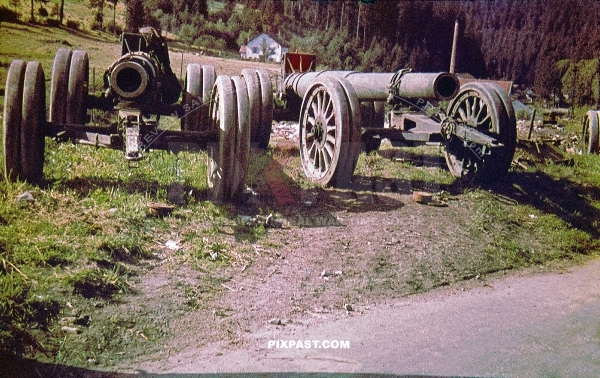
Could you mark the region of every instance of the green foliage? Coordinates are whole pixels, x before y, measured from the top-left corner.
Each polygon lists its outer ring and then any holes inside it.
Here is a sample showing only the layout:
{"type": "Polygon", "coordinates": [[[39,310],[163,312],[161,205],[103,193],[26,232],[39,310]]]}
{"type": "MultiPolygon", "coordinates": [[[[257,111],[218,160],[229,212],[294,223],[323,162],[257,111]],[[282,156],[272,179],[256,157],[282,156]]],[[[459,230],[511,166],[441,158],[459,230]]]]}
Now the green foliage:
{"type": "Polygon", "coordinates": [[[568,99],[571,105],[578,107],[584,104],[595,104],[600,98],[599,94],[600,70],[600,66],[598,57],[593,59],[586,59],[576,62],[569,59],[560,60],[556,65],[561,75],[561,86],[563,96],[568,99]]]}
{"type": "Polygon", "coordinates": [[[139,28],[145,25],[145,12],[143,0],[131,0],[126,2],[126,18],[125,22],[126,26],[126,30],[133,32],[138,32],[139,28]]]}
{"type": "Polygon", "coordinates": [[[18,12],[10,9],[3,5],[1,6],[0,7],[0,21],[11,22],[18,22],[20,16],[18,12]]]}

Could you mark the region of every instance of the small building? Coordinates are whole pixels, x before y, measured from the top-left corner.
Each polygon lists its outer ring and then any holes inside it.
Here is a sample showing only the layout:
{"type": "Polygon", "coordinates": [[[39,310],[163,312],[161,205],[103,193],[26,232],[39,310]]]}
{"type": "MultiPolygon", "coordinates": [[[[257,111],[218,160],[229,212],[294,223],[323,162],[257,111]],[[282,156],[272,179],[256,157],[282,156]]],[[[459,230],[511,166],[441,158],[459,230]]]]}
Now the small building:
{"type": "Polygon", "coordinates": [[[239,52],[242,59],[265,60],[263,61],[281,63],[283,54],[288,51],[288,48],[283,47],[280,43],[265,33],[263,33],[251,40],[245,45],[241,46],[239,52]]]}

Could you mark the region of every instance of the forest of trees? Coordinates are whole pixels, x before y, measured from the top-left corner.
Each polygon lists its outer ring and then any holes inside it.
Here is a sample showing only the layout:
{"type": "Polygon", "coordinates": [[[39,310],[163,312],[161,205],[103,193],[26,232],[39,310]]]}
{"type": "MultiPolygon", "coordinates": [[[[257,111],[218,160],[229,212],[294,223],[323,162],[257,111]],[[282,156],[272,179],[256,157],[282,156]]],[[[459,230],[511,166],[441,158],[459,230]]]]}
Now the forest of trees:
{"type": "Polygon", "coordinates": [[[591,0],[418,1],[358,0],[222,0],[216,8],[213,0],[127,0],[127,9],[139,9],[131,15],[144,15],[135,25],[145,23],[178,34],[185,43],[213,49],[237,51],[242,44],[262,32],[267,32],[292,50],[316,53],[322,68],[373,71],[391,71],[406,67],[419,71],[441,71],[449,68],[454,22],[459,19],[461,30],[459,41],[457,71],[467,73],[479,78],[505,79],[532,87],[541,95],[547,97],[553,94],[566,98],[575,105],[597,103],[599,96],[598,80],[600,49],[600,2],[591,0]]]}
{"type": "MultiPolygon", "coordinates": [[[[449,69],[454,24],[457,19],[460,25],[457,66],[457,72],[470,74],[478,78],[503,79],[532,88],[544,98],[559,97],[574,106],[599,104],[600,100],[600,0],[440,0],[434,1],[388,0],[96,0],[81,0],[89,3],[95,16],[90,29],[106,29],[118,34],[121,30],[114,20],[117,2],[124,3],[126,8],[126,30],[134,31],[145,24],[175,34],[186,45],[236,54],[240,46],[265,31],[291,50],[317,54],[320,68],[374,72],[388,72],[408,67],[416,71],[444,71],[449,69]],[[104,19],[104,8],[108,3],[113,11],[110,21],[104,19]]],[[[51,12],[61,25],[64,0],[52,2],[51,12]]],[[[24,0],[9,0],[10,7],[15,9],[24,0]]],[[[47,17],[46,9],[40,5],[40,16],[47,17]]],[[[34,19],[34,1],[31,0],[31,19],[34,19]]],[[[1,7],[0,11],[12,12],[9,8],[1,7]]],[[[9,19],[2,13],[1,18],[9,19]]]]}

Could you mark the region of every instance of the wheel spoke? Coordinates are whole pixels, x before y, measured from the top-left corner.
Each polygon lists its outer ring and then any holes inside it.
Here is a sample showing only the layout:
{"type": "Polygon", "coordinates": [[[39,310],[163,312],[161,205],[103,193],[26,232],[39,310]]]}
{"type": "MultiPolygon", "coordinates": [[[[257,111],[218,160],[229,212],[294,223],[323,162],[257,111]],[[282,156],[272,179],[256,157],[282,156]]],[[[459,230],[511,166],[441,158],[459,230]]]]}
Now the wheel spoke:
{"type": "Polygon", "coordinates": [[[466,114],[465,115],[465,111],[461,106],[458,110],[459,113],[461,118],[459,119],[465,122],[468,122],[468,118],[466,114]]]}
{"type": "Polygon", "coordinates": [[[336,142],[336,140],[335,136],[331,135],[332,134],[327,134],[326,138],[326,142],[327,142],[332,145],[335,146],[336,142]]]}
{"type": "Polygon", "coordinates": [[[328,163],[329,163],[333,160],[334,152],[334,145],[330,144],[325,144],[324,149],[326,151],[328,159],[328,163]]]}

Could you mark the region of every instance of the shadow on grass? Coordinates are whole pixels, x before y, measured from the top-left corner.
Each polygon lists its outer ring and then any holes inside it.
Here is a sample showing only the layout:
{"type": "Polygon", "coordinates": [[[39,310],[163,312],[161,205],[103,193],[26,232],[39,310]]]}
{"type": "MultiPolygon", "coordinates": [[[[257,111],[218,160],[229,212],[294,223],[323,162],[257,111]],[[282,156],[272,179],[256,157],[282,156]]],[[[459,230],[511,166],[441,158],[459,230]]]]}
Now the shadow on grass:
{"type": "Polygon", "coordinates": [[[128,194],[144,194],[154,198],[161,192],[169,193],[172,189],[188,195],[188,200],[193,199],[197,201],[203,201],[207,199],[207,191],[190,185],[186,185],[178,183],[166,184],[161,184],[156,180],[150,180],[142,178],[124,180],[96,177],[76,177],[72,179],[64,180],[47,181],[44,186],[50,188],[61,190],[69,189],[75,191],[80,198],[87,197],[93,192],[99,189],[106,190],[116,189],[121,190],[128,194]]]}
{"type": "Polygon", "coordinates": [[[528,205],[539,210],[543,213],[555,215],[572,227],[585,232],[596,239],[600,236],[600,231],[596,223],[600,218],[600,210],[594,206],[591,201],[600,199],[600,188],[594,186],[578,184],[564,178],[556,179],[542,172],[510,172],[502,181],[487,187],[491,192],[512,200],[523,205],[528,205]]]}

